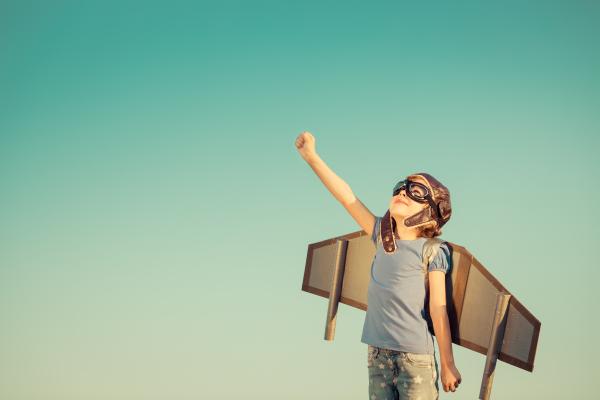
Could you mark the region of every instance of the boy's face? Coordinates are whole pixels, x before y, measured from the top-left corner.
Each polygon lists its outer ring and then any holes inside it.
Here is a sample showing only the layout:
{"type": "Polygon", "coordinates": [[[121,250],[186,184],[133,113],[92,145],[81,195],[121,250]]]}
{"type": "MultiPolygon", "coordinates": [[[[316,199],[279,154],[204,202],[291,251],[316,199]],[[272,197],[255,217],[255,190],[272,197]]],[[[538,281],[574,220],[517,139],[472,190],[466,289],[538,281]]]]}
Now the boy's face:
{"type": "MultiPolygon", "coordinates": [[[[403,222],[405,218],[413,215],[425,208],[429,207],[428,203],[420,203],[409,197],[406,193],[406,188],[403,188],[396,196],[392,196],[389,206],[390,213],[395,218],[397,223],[403,222]]],[[[420,177],[410,179],[428,187],[427,182],[420,177]]]]}

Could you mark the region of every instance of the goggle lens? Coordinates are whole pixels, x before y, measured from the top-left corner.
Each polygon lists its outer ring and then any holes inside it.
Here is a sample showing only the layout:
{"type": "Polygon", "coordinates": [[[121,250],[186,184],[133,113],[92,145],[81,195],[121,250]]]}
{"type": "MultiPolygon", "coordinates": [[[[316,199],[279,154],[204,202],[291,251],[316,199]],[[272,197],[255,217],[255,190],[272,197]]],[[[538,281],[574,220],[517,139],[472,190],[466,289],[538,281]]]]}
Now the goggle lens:
{"type": "MultiPolygon", "coordinates": [[[[430,193],[426,186],[416,182],[408,181],[408,191],[407,196],[410,192],[410,197],[421,200],[425,200],[426,196],[430,193]]],[[[398,195],[403,188],[406,189],[406,185],[407,181],[405,180],[398,182],[394,188],[393,192],[393,196],[398,195]]]]}

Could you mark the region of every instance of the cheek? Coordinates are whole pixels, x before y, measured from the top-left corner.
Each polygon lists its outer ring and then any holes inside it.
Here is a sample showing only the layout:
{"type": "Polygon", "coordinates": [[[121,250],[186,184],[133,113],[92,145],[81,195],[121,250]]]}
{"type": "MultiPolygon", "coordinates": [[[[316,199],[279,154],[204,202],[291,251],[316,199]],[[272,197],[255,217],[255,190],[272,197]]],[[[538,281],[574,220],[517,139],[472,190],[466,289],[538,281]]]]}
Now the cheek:
{"type": "Polygon", "coordinates": [[[411,205],[410,210],[416,213],[426,208],[423,204],[419,203],[414,203],[412,204],[411,205]]]}

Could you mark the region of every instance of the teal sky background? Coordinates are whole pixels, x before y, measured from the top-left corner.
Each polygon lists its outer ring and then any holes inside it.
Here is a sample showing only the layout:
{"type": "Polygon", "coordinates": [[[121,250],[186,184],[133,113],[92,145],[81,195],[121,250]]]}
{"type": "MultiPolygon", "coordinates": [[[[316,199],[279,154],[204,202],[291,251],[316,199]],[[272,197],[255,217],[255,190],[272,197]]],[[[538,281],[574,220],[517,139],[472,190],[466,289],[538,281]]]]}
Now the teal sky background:
{"type": "MultiPolygon", "coordinates": [[[[334,342],[323,340],[327,300],[300,290],[308,244],[361,229],[297,153],[294,142],[300,131],[313,132],[319,154],[377,216],[385,213],[394,183],[411,172],[428,171],[451,189],[453,214],[441,237],[467,247],[542,323],[533,373],[498,362],[491,396],[496,399],[557,399],[594,397],[599,374],[597,337],[598,237],[600,115],[599,2],[587,1],[426,2],[235,1],[187,2],[3,2],[0,10],[0,398],[13,400],[202,399],[367,399],[367,347],[360,341],[365,312],[341,304],[334,342]]],[[[455,345],[454,354],[463,382],[456,393],[440,392],[440,400],[477,398],[486,357],[455,345]]]]}

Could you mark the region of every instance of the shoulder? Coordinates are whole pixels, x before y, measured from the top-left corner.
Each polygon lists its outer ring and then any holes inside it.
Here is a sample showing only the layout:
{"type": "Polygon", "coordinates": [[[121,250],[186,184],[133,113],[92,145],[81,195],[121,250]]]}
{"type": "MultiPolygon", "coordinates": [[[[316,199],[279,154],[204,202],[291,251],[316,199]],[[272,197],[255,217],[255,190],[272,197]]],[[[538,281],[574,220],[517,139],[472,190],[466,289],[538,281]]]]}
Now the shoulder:
{"type": "Polygon", "coordinates": [[[442,239],[438,238],[434,238],[426,242],[426,248],[424,248],[424,259],[426,256],[429,266],[428,270],[431,271],[435,270],[439,270],[446,272],[450,269],[451,265],[451,253],[450,248],[447,242],[442,239]]]}
{"type": "Polygon", "coordinates": [[[436,238],[424,238],[423,244],[424,248],[429,247],[435,249],[441,249],[446,252],[449,252],[450,248],[448,242],[443,239],[439,237],[434,237],[436,238]]]}
{"type": "Polygon", "coordinates": [[[449,252],[449,248],[447,243],[442,239],[438,237],[434,238],[423,238],[422,247],[422,253],[424,258],[430,256],[434,256],[438,254],[440,250],[445,252],[449,252]]]}

